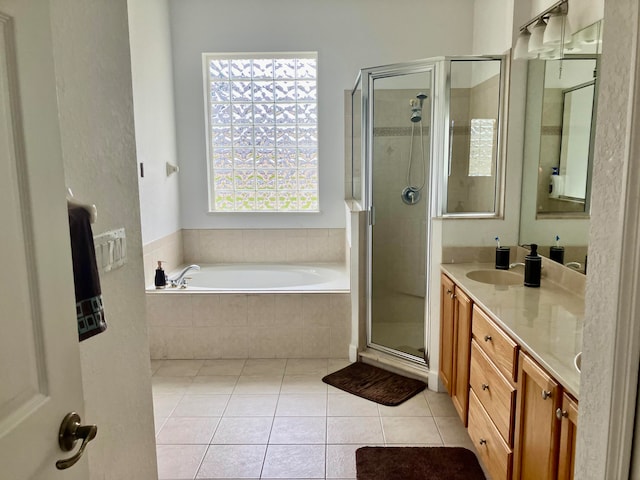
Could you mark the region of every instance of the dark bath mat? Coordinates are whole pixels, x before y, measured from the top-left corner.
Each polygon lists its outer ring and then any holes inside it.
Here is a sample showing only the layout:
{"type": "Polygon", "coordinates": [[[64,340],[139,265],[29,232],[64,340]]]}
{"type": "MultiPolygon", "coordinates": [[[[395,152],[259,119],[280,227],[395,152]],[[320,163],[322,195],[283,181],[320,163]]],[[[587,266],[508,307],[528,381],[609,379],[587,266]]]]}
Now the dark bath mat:
{"type": "Polygon", "coordinates": [[[378,403],[389,406],[395,406],[400,404],[426,388],[426,383],[394,373],[361,362],[357,362],[326,376],[322,380],[326,383],[347,392],[378,403]]]}
{"type": "Polygon", "coordinates": [[[357,480],[486,480],[483,471],[474,453],[464,448],[456,447],[363,447],[356,450],[356,460],[357,480]]]}

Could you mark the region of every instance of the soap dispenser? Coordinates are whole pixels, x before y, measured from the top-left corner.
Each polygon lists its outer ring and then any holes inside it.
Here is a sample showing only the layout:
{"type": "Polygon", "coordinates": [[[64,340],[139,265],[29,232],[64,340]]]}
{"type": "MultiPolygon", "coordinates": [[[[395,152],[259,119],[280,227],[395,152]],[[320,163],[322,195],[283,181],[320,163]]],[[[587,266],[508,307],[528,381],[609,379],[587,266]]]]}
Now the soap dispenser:
{"type": "Polygon", "coordinates": [[[542,258],[537,253],[538,244],[531,244],[531,251],[529,255],[525,256],[524,286],[531,287],[540,287],[541,269],[542,258]]]}
{"type": "Polygon", "coordinates": [[[156,289],[161,289],[165,287],[166,285],[166,276],[164,271],[162,267],[162,261],[158,261],[157,264],[157,268],[155,272],[155,285],[156,289]]]}

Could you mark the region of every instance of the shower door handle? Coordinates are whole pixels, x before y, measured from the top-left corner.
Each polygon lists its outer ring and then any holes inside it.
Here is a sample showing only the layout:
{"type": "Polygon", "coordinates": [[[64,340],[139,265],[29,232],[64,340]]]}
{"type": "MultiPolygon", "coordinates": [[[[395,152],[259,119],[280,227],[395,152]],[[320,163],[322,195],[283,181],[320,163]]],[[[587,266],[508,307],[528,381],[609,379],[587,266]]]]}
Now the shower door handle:
{"type": "Polygon", "coordinates": [[[452,156],[453,140],[454,124],[454,120],[451,120],[449,129],[448,162],[448,171],[447,176],[450,176],[451,174],[452,156]]]}

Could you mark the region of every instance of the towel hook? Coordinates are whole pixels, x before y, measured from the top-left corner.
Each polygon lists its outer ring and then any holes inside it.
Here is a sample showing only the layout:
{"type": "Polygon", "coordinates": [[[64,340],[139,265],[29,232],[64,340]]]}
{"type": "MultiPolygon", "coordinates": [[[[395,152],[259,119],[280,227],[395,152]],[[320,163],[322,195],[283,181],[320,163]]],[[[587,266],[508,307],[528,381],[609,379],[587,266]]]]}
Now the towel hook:
{"type": "Polygon", "coordinates": [[[97,209],[95,204],[89,204],[78,201],[74,196],[71,188],[67,187],[67,194],[66,198],[67,200],[67,204],[71,206],[80,207],[84,208],[90,215],[90,223],[93,224],[96,222],[97,216],[97,209]]]}

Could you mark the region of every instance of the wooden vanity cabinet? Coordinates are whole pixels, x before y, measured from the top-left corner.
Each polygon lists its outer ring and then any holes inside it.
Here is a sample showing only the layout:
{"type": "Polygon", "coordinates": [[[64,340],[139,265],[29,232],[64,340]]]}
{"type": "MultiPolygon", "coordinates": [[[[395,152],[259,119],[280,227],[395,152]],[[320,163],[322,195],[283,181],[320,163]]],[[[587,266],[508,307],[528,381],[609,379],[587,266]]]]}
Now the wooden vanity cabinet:
{"type": "Polygon", "coordinates": [[[493,480],[573,480],[578,412],[578,402],[565,392],[559,384],[541,367],[488,315],[477,305],[446,275],[442,273],[441,289],[440,377],[465,425],[477,451],[478,456],[493,480]]]}
{"type": "Polygon", "coordinates": [[[478,306],[474,304],[472,318],[472,330],[470,376],[469,434],[473,441],[479,455],[493,480],[510,480],[512,473],[513,442],[516,392],[513,373],[517,367],[517,358],[518,347],[478,306]]]}
{"type": "Polygon", "coordinates": [[[470,364],[472,301],[463,291],[456,286],[444,273],[441,277],[441,323],[440,346],[440,368],[439,372],[441,380],[445,386],[459,415],[465,426],[467,426],[468,418],[469,390],[469,372],[470,364]]]}
{"type": "Polygon", "coordinates": [[[572,480],[575,467],[575,452],[577,433],[578,411],[578,403],[572,398],[564,392],[562,400],[562,405],[561,409],[556,410],[556,418],[560,420],[561,424],[560,429],[560,439],[558,463],[558,480],[572,480]]]}
{"type": "Polygon", "coordinates": [[[455,283],[442,273],[441,277],[440,300],[440,336],[439,369],[439,378],[449,394],[451,395],[453,383],[454,341],[454,307],[455,283]]]}
{"type": "Polygon", "coordinates": [[[520,352],[517,407],[516,412],[516,430],[514,454],[514,473],[513,478],[517,480],[533,480],[557,479],[558,455],[560,436],[560,424],[556,416],[556,410],[561,407],[561,388],[550,375],[539,366],[526,354],[520,352]]]}

